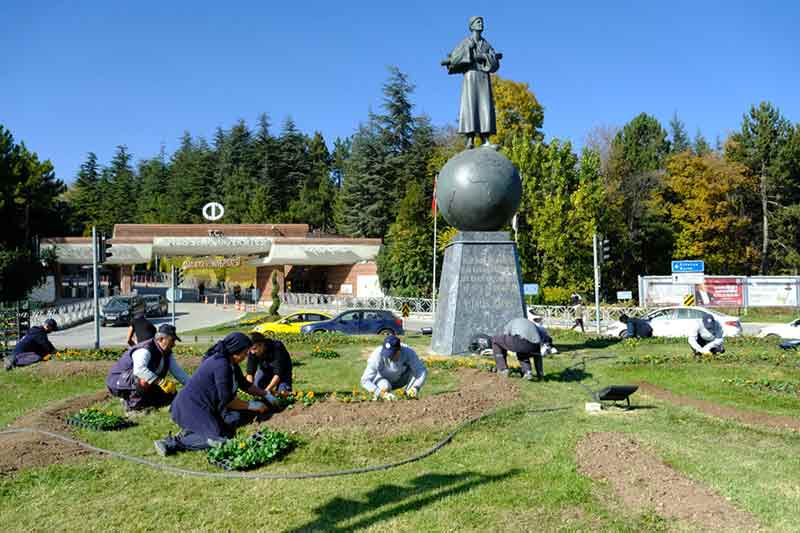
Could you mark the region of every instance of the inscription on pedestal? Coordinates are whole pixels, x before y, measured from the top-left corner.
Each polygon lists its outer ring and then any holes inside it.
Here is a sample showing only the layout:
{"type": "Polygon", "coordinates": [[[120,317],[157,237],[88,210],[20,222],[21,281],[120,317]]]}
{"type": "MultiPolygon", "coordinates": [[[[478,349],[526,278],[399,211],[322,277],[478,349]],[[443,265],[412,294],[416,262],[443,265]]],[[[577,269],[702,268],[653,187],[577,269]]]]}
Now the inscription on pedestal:
{"type": "Polygon", "coordinates": [[[505,232],[462,232],[457,235],[446,249],[432,344],[433,351],[442,354],[454,354],[466,352],[471,337],[478,333],[493,335],[509,320],[525,315],[518,257],[515,244],[505,232]]]}

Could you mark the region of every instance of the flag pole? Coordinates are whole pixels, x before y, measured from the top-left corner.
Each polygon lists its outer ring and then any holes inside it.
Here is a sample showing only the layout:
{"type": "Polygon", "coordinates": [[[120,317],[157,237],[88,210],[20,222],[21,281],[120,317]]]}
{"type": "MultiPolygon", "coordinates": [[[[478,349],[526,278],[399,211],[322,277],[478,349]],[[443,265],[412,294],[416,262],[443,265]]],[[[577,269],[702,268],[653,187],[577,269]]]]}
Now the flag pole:
{"type": "Polygon", "coordinates": [[[432,290],[432,311],[434,322],[435,324],[436,314],[436,275],[437,253],[437,219],[436,192],[436,178],[435,176],[434,181],[433,197],[432,201],[433,207],[433,221],[434,225],[433,238],[433,267],[432,290]]]}

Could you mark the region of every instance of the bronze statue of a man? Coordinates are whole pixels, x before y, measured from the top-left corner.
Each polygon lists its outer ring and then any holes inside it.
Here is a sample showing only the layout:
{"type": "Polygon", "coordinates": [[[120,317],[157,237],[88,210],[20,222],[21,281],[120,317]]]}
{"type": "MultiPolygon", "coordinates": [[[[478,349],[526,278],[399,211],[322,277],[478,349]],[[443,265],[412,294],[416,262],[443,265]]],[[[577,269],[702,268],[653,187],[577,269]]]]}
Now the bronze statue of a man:
{"type": "Polygon", "coordinates": [[[441,64],[447,67],[449,74],[464,74],[461,95],[458,132],[466,135],[466,148],[473,148],[475,134],[480,135],[483,145],[488,146],[488,137],[496,133],[496,123],[490,75],[498,70],[502,54],[496,53],[492,47],[482,36],[484,27],[483,17],[476,16],[469,18],[469,27],[471,34],[460,43],[441,64]]]}

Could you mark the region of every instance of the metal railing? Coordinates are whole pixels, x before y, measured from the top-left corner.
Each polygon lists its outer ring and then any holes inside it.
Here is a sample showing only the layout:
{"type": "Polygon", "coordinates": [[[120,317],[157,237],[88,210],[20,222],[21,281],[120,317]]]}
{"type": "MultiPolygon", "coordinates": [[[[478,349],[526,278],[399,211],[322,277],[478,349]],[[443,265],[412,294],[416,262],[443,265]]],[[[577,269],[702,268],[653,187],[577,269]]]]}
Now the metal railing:
{"type": "Polygon", "coordinates": [[[280,297],[283,304],[316,308],[338,311],[355,308],[365,308],[389,310],[401,313],[405,304],[408,304],[410,314],[429,314],[433,312],[433,300],[429,298],[410,298],[383,296],[379,297],[361,297],[321,294],[297,293],[282,293],[280,297]]]}
{"type": "MultiPolygon", "coordinates": [[[[53,318],[57,323],[60,329],[66,328],[93,320],[94,315],[93,300],[84,300],[77,302],[42,308],[31,312],[31,325],[39,325],[49,318],[53,318]]],[[[100,307],[104,306],[111,298],[107,297],[98,299],[100,307]]]]}
{"type": "MultiPolygon", "coordinates": [[[[574,306],[558,306],[534,305],[528,307],[534,314],[543,317],[544,324],[562,326],[568,327],[575,322],[579,315],[583,318],[585,323],[594,322],[595,318],[595,310],[594,306],[584,306],[581,308],[574,306]]],[[[650,310],[642,307],[636,307],[600,306],[600,318],[601,324],[606,324],[610,322],[618,321],[620,316],[623,314],[633,317],[643,316],[650,310]]]]}

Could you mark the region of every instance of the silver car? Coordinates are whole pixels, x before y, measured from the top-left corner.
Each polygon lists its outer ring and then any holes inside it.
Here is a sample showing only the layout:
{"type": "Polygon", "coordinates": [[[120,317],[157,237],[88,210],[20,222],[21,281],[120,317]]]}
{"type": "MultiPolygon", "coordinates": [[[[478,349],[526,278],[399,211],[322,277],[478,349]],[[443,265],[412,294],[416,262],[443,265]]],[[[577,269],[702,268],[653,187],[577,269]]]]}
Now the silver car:
{"type": "MultiPolygon", "coordinates": [[[[699,307],[677,306],[657,309],[646,314],[642,318],[648,320],[653,330],[653,337],[687,337],[694,334],[704,314],[710,314],[721,324],[725,337],[741,336],[742,332],[742,326],[738,317],[723,314],[712,310],[699,307]]],[[[606,335],[624,337],[627,333],[627,326],[620,322],[616,322],[607,327],[606,335]]]]}

